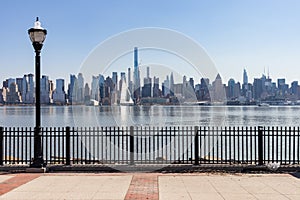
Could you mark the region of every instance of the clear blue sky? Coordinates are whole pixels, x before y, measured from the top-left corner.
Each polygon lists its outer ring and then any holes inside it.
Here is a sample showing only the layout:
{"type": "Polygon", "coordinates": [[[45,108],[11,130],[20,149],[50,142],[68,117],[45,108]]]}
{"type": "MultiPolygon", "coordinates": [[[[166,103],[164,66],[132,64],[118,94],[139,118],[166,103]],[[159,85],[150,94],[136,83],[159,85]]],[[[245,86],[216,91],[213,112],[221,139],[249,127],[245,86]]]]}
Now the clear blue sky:
{"type": "Polygon", "coordinates": [[[0,41],[0,65],[1,69],[0,80],[12,77],[21,77],[26,73],[34,73],[34,53],[27,34],[28,28],[32,27],[36,16],[39,16],[43,26],[49,31],[42,52],[42,73],[49,75],[50,79],[63,78],[68,78],[70,73],[77,74],[81,64],[92,49],[107,38],[120,32],[135,28],[150,27],[159,27],[172,29],[183,33],[192,38],[204,47],[215,63],[224,81],[233,78],[238,81],[242,81],[243,67],[247,69],[250,82],[255,77],[260,77],[266,67],[270,69],[270,76],[274,79],[281,77],[286,77],[289,84],[293,80],[300,80],[300,1],[296,0],[200,0],[180,1],[172,0],[153,0],[149,1],[143,0],[120,0],[116,1],[110,0],[53,0],[49,1],[15,0],[1,0],[0,15],[1,36],[0,41]]]}

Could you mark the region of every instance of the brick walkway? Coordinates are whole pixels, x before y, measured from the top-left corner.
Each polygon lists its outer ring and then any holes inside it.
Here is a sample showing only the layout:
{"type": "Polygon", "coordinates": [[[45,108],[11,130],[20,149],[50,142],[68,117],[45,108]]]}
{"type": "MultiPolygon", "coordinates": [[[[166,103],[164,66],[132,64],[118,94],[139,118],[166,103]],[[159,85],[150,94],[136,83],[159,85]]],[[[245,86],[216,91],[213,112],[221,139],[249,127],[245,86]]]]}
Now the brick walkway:
{"type": "Polygon", "coordinates": [[[29,200],[52,199],[62,200],[69,199],[83,199],[87,200],[94,199],[98,199],[139,200],[178,199],[182,200],[211,199],[285,199],[300,199],[300,183],[299,174],[294,175],[286,174],[205,174],[198,173],[192,174],[171,174],[149,173],[101,173],[97,174],[71,173],[66,173],[32,174],[27,173],[23,174],[8,174],[3,176],[0,183],[0,199],[24,199],[29,200]]]}
{"type": "Polygon", "coordinates": [[[18,187],[39,177],[41,175],[37,174],[15,174],[14,177],[11,178],[0,183],[0,196],[18,187]]]}
{"type": "Polygon", "coordinates": [[[125,200],[142,200],[146,199],[157,200],[159,199],[158,186],[158,175],[156,174],[137,174],[133,176],[132,180],[126,195],[125,200]]]}

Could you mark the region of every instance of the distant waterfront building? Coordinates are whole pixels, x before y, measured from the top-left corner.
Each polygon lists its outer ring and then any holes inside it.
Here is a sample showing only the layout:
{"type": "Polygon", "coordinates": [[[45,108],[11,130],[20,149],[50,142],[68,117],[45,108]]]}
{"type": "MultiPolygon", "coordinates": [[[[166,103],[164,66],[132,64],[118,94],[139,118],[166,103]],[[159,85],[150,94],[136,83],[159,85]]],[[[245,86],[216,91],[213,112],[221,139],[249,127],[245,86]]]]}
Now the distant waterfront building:
{"type": "Polygon", "coordinates": [[[99,97],[99,84],[100,84],[99,80],[99,76],[92,76],[91,91],[91,99],[98,101],[100,100],[99,97]]]}
{"type": "Polygon", "coordinates": [[[6,88],[8,88],[8,81],[7,80],[3,81],[3,85],[2,83],[3,86],[1,87],[6,88]]]}
{"type": "Polygon", "coordinates": [[[79,73],[77,77],[76,76],[71,74],[70,77],[70,82],[68,88],[68,97],[69,103],[73,103],[77,104],[79,103],[83,103],[84,99],[84,79],[82,73],[79,73]]]}
{"type": "Polygon", "coordinates": [[[249,91],[248,84],[248,77],[246,69],[244,69],[243,76],[242,92],[242,95],[245,96],[246,96],[247,91],[249,91]]]}
{"type": "Polygon", "coordinates": [[[9,86],[8,92],[6,98],[6,102],[9,103],[13,104],[22,102],[20,93],[19,93],[17,84],[14,82],[12,82],[9,86]]]}
{"type": "Polygon", "coordinates": [[[194,80],[192,77],[189,79],[189,83],[192,89],[194,90],[195,87],[194,80]]]}
{"type": "Polygon", "coordinates": [[[27,75],[24,75],[22,79],[22,90],[20,91],[21,93],[23,103],[24,102],[26,102],[26,94],[28,90],[28,80],[27,75]]]}
{"type": "Polygon", "coordinates": [[[103,75],[99,75],[98,81],[99,93],[99,98],[101,99],[99,99],[102,103],[102,101],[105,97],[105,79],[103,75]]]}
{"type": "Polygon", "coordinates": [[[134,49],[134,81],[133,85],[134,83],[134,87],[133,91],[134,90],[133,94],[134,94],[133,96],[135,101],[136,101],[140,98],[141,94],[139,93],[141,93],[140,89],[141,91],[140,84],[140,71],[138,61],[138,49],[136,46],[134,49]]]}
{"type": "Polygon", "coordinates": [[[234,79],[230,78],[232,79],[229,79],[228,84],[228,91],[227,98],[230,100],[234,98],[235,98],[235,93],[234,95],[235,89],[234,91],[235,87],[235,83],[234,79]]]}
{"type": "Polygon", "coordinates": [[[77,90],[78,88],[77,95],[77,102],[82,103],[84,102],[84,86],[85,88],[84,82],[84,78],[82,73],[79,73],[77,77],[77,83],[78,87],[77,90]]]}
{"type": "Polygon", "coordinates": [[[120,80],[118,86],[119,90],[119,94],[120,94],[122,87],[122,83],[125,82],[127,86],[128,89],[128,87],[126,79],[126,73],[125,72],[121,72],[120,75],[120,80]]]}
{"type": "Polygon", "coordinates": [[[22,81],[22,92],[21,90],[22,97],[22,101],[25,103],[33,104],[35,101],[35,94],[34,79],[34,75],[32,74],[27,74],[29,75],[24,75],[22,81]]]}
{"type": "Polygon", "coordinates": [[[116,104],[117,102],[117,94],[114,90],[114,84],[112,78],[111,79],[108,75],[108,77],[106,77],[104,85],[104,98],[101,100],[103,105],[109,105],[116,104]]]}
{"type": "Polygon", "coordinates": [[[275,96],[275,89],[276,85],[275,88],[273,82],[272,84],[272,79],[268,76],[265,80],[263,90],[263,96],[261,96],[265,99],[266,99],[272,96],[275,96]]]}
{"type": "Polygon", "coordinates": [[[192,80],[194,79],[189,79],[191,80],[187,81],[187,77],[185,76],[183,76],[182,88],[182,92],[184,100],[190,102],[194,101],[198,98],[196,98],[196,94],[192,85],[194,81],[192,80]]]}
{"type": "Polygon", "coordinates": [[[84,102],[86,103],[90,102],[90,89],[88,83],[86,83],[84,89],[84,102]]]}
{"type": "Polygon", "coordinates": [[[71,74],[70,77],[70,82],[68,86],[68,97],[69,103],[76,103],[77,101],[77,100],[78,84],[77,79],[75,75],[71,74]]]}
{"type": "Polygon", "coordinates": [[[214,102],[224,102],[226,99],[225,89],[223,84],[222,81],[220,74],[217,74],[215,81],[212,83],[213,87],[213,90],[211,95],[213,103],[214,102]]]}
{"type": "Polygon", "coordinates": [[[299,94],[299,88],[298,81],[293,81],[291,84],[291,93],[297,96],[298,98],[299,94]]]}
{"type": "Polygon", "coordinates": [[[179,84],[174,84],[173,87],[173,92],[176,97],[182,97],[183,95],[183,84],[181,83],[177,83],[179,84]]]}
{"type": "Polygon", "coordinates": [[[201,78],[200,81],[200,86],[199,91],[196,91],[197,99],[200,101],[206,101],[210,100],[209,84],[210,86],[209,79],[207,78],[201,78]]]}
{"type": "Polygon", "coordinates": [[[121,77],[120,75],[121,79],[122,80],[127,82],[126,77],[126,73],[124,72],[122,72],[120,73],[121,77]]]}
{"type": "Polygon", "coordinates": [[[276,80],[278,81],[277,82],[278,88],[279,96],[284,96],[288,91],[288,86],[285,82],[285,78],[280,78],[276,80]]]}
{"type": "Polygon", "coordinates": [[[243,84],[247,85],[248,83],[248,77],[246,69],[244,69],[243,76],[243,84]]]}
{"type": "Polygon", "coordinates": [[[35,101],[35,89],[34,76],[33,74],[28,74],[28,83],[29,91],[27,91],[28,95],[27,99],[28,103],[34,103],[35,101]]]}
{"type": "Polygon", "coordinates": [[[127,81],[128,85],[128,88],[131,95],[133,95],[133,91],[132,93],[133,89],[133,84],[131,74],[131,68],[128,68],[128,75],[127,73],[128,79],[128,83],[127,81]]]}
{"type": "Polygon", "coordinates": [[[16,78],[16,83],[18,87],[18,89],[22,97],[23,83],[23,78],[16,78]]]}
{"type": "Polygon", "coordinates": [[[169,82],[170,86],[170,95],[173,96],[174,96],[174,79],[173,72],[171,72],[170,77],[170,84],[169,82]]]}
{"type": "Polygon", "coordinates": [[[151,96],[156,97],[160,97],[161,96],[159,86],[159,78],[154,76],[153,81],[153,90],[152,94],[154,94],[151,96]]]}
{"type": "Polygon", "coordinates": [[[40,92],[41,97],[40,97],[41,99],[40,100],[42,104],[48,104],[52,101],[50,101],[52,95],[52,91],[50,89],[50,84],[49,77],[44,75],[43,75],[41,79],[40,90],[41,94],[40,92]]]}
{"type": "Polygon", "coordinates": [[[182,94],[184,98],[187,98],[188,94],[187,90],[189,85],[189,82],[188,84],[186,76],[183,76],[182,87],[182,94]]]}
{"type": "Polygon", "coordinates": [[[254,99],[259,100],[261,99],[261,96],[263,92],[263,83],[262,79],[255,78],[253,84],[253,95],[254,99]]]}
{"type": "Polygon", "coordinates": [[[66,103],[66,99],[65,86],[64,79],[56,79],[56,88],[53,93],[53,103],[58,104],[64,104],[66,103]]]}
{"type": "Polygon", "coordinates": [[[2,103],[2,104],[6,102],[7,92],[7,88],[3,87],[2,88],[1,90],[0,88],[0,103],[2,103]]]}
{"type": "Polygon", "coordinates": [[[118,89],[118,73],[116,72],[112,72],[112,79],[114,86],[112,89],[115,91],[119,90],[118,89]]]}
{"type": "Polygon", "coordinates": [[[14,78],[10,78],[6,80],[7,84],[7,88],[9,88],[12,83],[16,83],[16,80],[14,78]]]}
{"type": "Polygon", "coordinates": [[[149,97],[153,96],[151,94],[152,83],[152,79],[150,77],[150,68],[148,65],[147,70],[147,74],[146,72],[147,76],[144,79],[144,86],[142,88],[142,97],[149,97]]]}
{"type": "Polygon", "coordinates": [[[163,93],[163,97],[164,95],[165,97],[169,95],[170,95],[170,82],[169,77],[167,74],[166,78],[163,83],[162,87],[163,89],[162,88],[163,93]]]}

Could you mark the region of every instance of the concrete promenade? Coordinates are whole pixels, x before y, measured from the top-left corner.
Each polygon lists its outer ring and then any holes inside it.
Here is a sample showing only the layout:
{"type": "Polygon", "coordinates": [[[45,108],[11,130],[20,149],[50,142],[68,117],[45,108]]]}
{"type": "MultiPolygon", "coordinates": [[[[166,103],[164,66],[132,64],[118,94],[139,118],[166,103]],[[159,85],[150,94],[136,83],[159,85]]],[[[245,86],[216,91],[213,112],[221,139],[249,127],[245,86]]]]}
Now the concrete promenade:
{"type": "Polygon", "coordinates": [[[13,174],[0,172],[0,200],[6,199],[11,200],[18,199],[29,200],[53,199],[54,200],[65,199],[83,199],[120,200],[153,199],[174,200],[178,199],[189,200],[207,199],[211,200],[218,199],[270,199],[274,200],[279,199],[300,199],[300,174],[244,174],[236,173],[232,174],[224,173],[169,173],[165,174],[161,173],[47,173],[43,174],[25,173],[13,174]]]}

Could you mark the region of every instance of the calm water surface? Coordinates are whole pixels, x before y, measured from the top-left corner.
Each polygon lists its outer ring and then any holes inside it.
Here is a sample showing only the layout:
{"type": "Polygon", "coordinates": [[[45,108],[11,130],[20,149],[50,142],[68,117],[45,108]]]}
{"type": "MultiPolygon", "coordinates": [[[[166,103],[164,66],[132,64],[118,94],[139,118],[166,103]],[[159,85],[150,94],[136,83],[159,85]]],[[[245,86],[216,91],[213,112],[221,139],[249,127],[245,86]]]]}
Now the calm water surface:
{"type": "MultiPolygon", "coordinates": [[[[260,125],[265,126],[298,126],[300,121],[300,106],[273,106],[267,107],[245,106],[156,106],[116,106],[100,107],[78,106],[42,106],[42,126],[75,126],[84,127],[107,126],[127,126],[131,125],[146,126],[196,126],[256,126],[260,125]]],[[[0,109],[0,125],[3,126],[27,127],[34,126],[35,114],[35,107],[3,106],[0,109]]]]}

